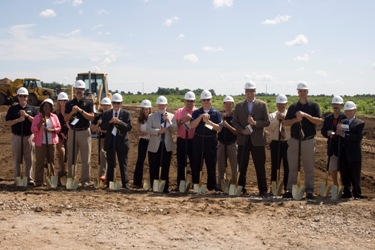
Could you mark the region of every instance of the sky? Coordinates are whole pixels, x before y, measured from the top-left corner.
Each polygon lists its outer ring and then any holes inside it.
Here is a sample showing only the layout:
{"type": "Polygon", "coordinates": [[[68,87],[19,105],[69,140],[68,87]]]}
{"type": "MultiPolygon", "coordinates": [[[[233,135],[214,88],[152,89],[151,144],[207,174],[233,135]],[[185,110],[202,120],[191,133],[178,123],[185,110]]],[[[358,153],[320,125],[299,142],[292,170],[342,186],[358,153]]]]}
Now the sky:
{"type": "Polygon", "coordinates": [[[214,89],[217,95],[235,95],[244,93],[244,86],[247,81],[254,81],[258,87],[256,92],[295,95],[298,82],[303,81],[308,82],[310,94],[342,95],[375,94],[375,33],[373,29],[375,22],[375,0],[270,0],[264,1],[244,0],[0,0],[0,8],[2,15],[0,26],[0,78],[6,77],[12,79],[28,77],[40,78],[44,82],[56,82],[73,85],[77,72],[107,72],[110,90],[151,93],[156,92],[158,87],[186,89],[214,89]]]}

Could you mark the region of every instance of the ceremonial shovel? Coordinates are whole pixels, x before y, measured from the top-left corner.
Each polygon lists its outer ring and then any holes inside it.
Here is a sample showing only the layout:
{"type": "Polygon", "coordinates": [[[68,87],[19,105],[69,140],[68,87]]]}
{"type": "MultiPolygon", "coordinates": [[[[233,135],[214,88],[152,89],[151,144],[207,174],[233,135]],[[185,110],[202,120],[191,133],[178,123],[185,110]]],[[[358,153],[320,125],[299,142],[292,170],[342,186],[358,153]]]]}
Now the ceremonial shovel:
{"type": "Polygon", "coordinates": [[[27,176],[23,176],[23,170],[24,172],[23,163],[23,137],[24,139],[23,132],[23,122],[21,122],[21,151],[20,155],[21,159],[20,164],[20,175],[16,177],[15,176],[15,180],[16,186],[20,186],[25,187],[27,186],[28,179],[27,176]]]}
{"type": "Polygon", "coordinates": [[[302,199],[304,194],[305,188],[305,186],[304,185],[300,183],[300,177],[301,159],[301,149],[302,131],[302,125],[303,124],[299,123],[299,128],[300,130],[298,142],[298,171],[297,180],[297,184],[293,185],[292,188],[292,195],[294,199],[298,201],[302,199]]]}
{"type": "Polygon", "coordinates": [[[78,188],[78,182],[75,178],[76,167],[75,156],[75,145],[76,133],[75,126],[73,126],[73,134],[72,157],[72,177],[67,178],[66,187],[69,190],[74,190],[78,188]]]}
{"type": "MultiPolygon", "coordinates": [[[[161,137],[161,154],[160,159],[159,174],[159,178],[154,180],[153,183],[153,191],[156,192],[163,192],[165,187],[166,182],[165,180],[161,180],[162,167],[164,150],[165,138],[165,134],[162,134],[161,137]]],[[[164,121],[164,129],[166,126],[166,121],[164,121]]]]}
{"type": "MultiPolygon", "coordinates": [[[[46,183],[49,188],[57,188],[58,182],[58,176],[55,176],[54,173],[54,166],[52,162],[51,164],[49,152],[48,138],[48,134],[46,130],[45,131],[46,143],[47,166],[47,170],[46,183]]],[[[45,120],[44,126],[45,130],[47,128],[47,125],[45,120]]]]}
{"type": "MultiPolygon", "coordinates": [[[[282,183],[280,180],[280,168],[281,162],[280,160],[281,134],[282,123],[280,121],[279,125],[278,138],[277,159],[277,179],[276,181],[272,181],[271,186],[272,194],[275,196],[280,196],[282,191],[282,183]]],[[[285,172],[285,167],[284,170],[285,172]]]]}
{"type": "Polygon", "coordinates": [[[191,186],[191,182],[186,180],[187,176],[187,157],[188,139],[188,128],[186,128],[185,137],[185,159],[184,176],[184,180],[180,180],[179,191],[179,192],[184,193],[188,192],[191,186]]]}
{"type": "MultiPolygon", "coordinates": [[[[333,185],[331,189],[331,197],[333,200],[337,200],[337,199],[341,198],[341,197],[343,193],[343,187],[342,185],[336,186],[338,185],[333,185]]],[[[340,180],[342,180],[340,168],[339,166],[340,166],[341,148],[341,138],[339,135],[338,140],[338,145],[339,149],[338,154],[338,163],[337,161],[338,167],[340,180]]]]}
{"type": "Polygon", "coordinates": [[[332,186],[330,185],[328,185],[329,169],[330,161],[331,155],[330,157],[332,145],[332,138],[329,138],[328,147],[328,157],[326,171],[325,181],[324,183],[320,183],[319,190],[319,192],[320,196],[325,197],[327,197],[328,196],[332,186]]]}

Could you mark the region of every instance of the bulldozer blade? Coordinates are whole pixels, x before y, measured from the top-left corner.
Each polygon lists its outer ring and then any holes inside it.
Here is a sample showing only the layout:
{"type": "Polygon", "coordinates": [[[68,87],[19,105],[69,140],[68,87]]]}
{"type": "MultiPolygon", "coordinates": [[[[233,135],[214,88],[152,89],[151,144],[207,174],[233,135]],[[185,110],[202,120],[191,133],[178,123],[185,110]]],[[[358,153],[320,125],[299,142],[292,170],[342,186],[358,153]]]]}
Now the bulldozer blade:
{"type": "Polygon", "coordinates": [[[332,186],[327,184],[328,183],[321,183],[319,187],[319,192],[320,196],[325,197],[327,197],[329,194],[331,190],[332,186]]]}
{"type": "Polygon", "coordinates": [[[305,186],[303,185],[293,185],[292,188],[292,193],[293,199],[298,201],[302,199],[304,195],[305,190],[305,186]]]}
{"type": "Polygon", "coordinates": [[[199,184],[195,184],[194,183],[193,188],[194,193],[202,193],[202,194],[206,192],[207,188],[207,185],[205,184],[201,184],[197,183],[199,184]]]}
{"type": "Polygon", "coordinates": [[[78,182],[73,178],[67,178],[66,187],[69,190],[76,190],[78,187],[78,182]]]}
{"type": "Polygon", "coordinates": [[[273,196],[280,196],[282,192],[282,183],[281,181],[277,182],[279,181],[273,181],[271,184],[271,188],[273,196]]]}
{"type": "Polygon", "coordinates": [[[143,182],[143,189],[146,191],[150,191],[151,187],[150,180],[149,179],[145,179],[143,182]]]}
{"type": "Polygon", "coordinates": [[[237,196],[241,195],[241,193],[243,188],[244,187],[233,184],[231,184],[229,188],[229,192],[228,192],[230,196],[237,196]]]}
{"type": "Polygon", "coordinates": [[[183,193],[187,193],[190,188],[191,184],[190,181],[181,180],[180,183],[179,188],[179,192],[183,193]]]}
{"type": "Polygon", "coordinates": [[[156,192],[163,192],[165,187],[166,181],[164,180],[154,180],[153,185],[153,191],[156,192]]]}
{"type": "Polygon", "coordinates": [[[225,194],[228,194],[229,192],[230,184],[231,186],[230,180],[222,179],[221,182],[221,188],[225,194]]]}
{"type": "Polygon", "coordinates": [[[334,200],[340,199],[343,193],[343,187],[341,186],[333,185],[331,189],[331,199],[334,200]]]}

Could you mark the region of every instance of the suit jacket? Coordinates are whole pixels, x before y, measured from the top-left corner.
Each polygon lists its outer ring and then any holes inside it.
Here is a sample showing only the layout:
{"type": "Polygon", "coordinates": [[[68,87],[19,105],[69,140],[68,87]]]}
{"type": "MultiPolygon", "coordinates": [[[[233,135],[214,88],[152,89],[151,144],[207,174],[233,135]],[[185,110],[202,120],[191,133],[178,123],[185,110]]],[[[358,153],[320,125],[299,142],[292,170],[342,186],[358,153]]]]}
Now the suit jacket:
{"type": "MultiPolygon", "coordinates": [[[[332,124],[334,118],[334,114],[333,113],[325,117],[323,125],[321,129],[321,134],[326,138],[328,138],[328,131],[330,130],[334,132],[336,131],[336,125],[334,128],[332,124]]],[[[338,138],[339,136],[335,134],[331,140],[327,140],[327,155],[333,156],[331,155],[333,154],[336,156],[338,156],[338,138]],[[329,143],[331,143],[331,152],[328,152],[329,148],[329,143]]],[[[346,119],[345,115],[342,113],[340,113],[338,119],[338,123],[339,123],[345,119],[346,119]]]]}
{"type": "MultiPolygon", "coordinates": [[[[123,109],[120,109],[118,115],[120,122],[116,125],[117,129],[116,140],[116,145],[126,145],[128,142],[128,136],[127,132],[131,130],[132,129],[131,120],[131,116],[129,112],[123,109]]],[[[111,125],[109,122],[113,117],[113,109],[105,111],[102,115],[102,121],[101,126],[100,124],[101,129],[106,131],[106,134],[104,144],[104,151],[108,151],[112,149],[113,150],[114,141],[115,137],[112,133],[113,129],[115,125],[112,123],[111,125]]]]}
{"type": "MultiPolygon", "coordinates": [[[[147,122],[147,133],[150,134],[150,138],[148,146],[148,151],[155,153],[157,152],[161,141],[161,135],[158,134],[158,132],[161,128],[161,117],[160,112],[156,111],[149,116],[147,122]]],[[[167,112],[169,117],[171,121],[171,125],[168,128],[165,134],[164,140],[166,149],[169,152],[174,150],[175,149],[175,145],[172,136],[172,132],[175,132],[177,129],[177,124],[175,118],[175,116],[171,113],[167,112]]]]}
{"type": "Polygon", "coordinates": [[[364,128],[365,124],[363,120],[355,118],[349,126],[349,131],[345,133],[345,137],[341,138],[342,142],[342,151],[341,158],[342,156],[346,159],[350,161],[361,161],[362,159],[362,150],[361,148],[362,140],[364,133],[364,128]]]}
{"type": "Polygon", "coordinates": [[[261,100],[255,99],[253,105],[252,114],[249,113],[248,107],[247,100],[241,102],[236,104],[234,112],[233,120],[233,124],[237,131],[237,141],[238,145],[244,145],[246,136],[242,134],[242,132],[248,124],[247,120],[249,115],[251,115],[256,123],[256,125],[251,127],[254,129],[250,136],[251,141],[254,146],[266,146],[266,139],[264,131],[264,128],[270,125],[269,115],[268,110],[267,104],[261,100]]]}

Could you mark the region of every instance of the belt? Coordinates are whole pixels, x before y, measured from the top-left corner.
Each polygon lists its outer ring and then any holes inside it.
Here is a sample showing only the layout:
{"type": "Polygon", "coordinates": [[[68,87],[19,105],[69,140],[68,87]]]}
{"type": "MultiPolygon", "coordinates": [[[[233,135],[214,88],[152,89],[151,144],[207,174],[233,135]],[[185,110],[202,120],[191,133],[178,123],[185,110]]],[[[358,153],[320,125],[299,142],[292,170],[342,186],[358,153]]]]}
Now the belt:
{"type": "MultiPolygon", "coordinates": [[[[311,136],[305,137],[300,140],[302,141],[309,140],[314,138],[316,136],[313,135],[311,136]]],[[[298,138],[292,137],[293,139],[298,140],[300,139],[298,138]]]]}
{"type": "Polygon", "coordinates": [[[199,136],[197,137],[208,138],[216,137],[216,134],[212,135],[202,135],[195,133],[194,135],[199,136]]]}
{"type": "Polygon", "coordinates": [[[236,140],[227,142],[219,141],[220,143],[226,145],[230,145],[236,143],[236,140]]]}
{"type": "Polygon", "coordinates": [[[83,131],[88,129],[90,127],[86,126],[88,127],[79,128],[75,128],[75,131],[83,131]]]}

